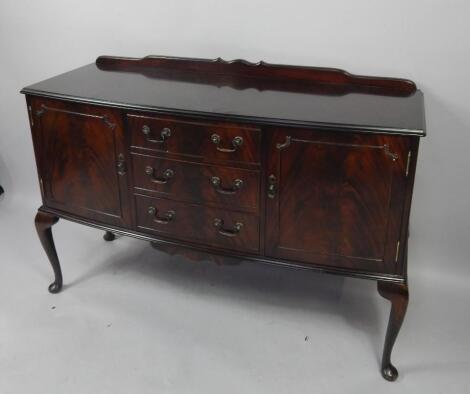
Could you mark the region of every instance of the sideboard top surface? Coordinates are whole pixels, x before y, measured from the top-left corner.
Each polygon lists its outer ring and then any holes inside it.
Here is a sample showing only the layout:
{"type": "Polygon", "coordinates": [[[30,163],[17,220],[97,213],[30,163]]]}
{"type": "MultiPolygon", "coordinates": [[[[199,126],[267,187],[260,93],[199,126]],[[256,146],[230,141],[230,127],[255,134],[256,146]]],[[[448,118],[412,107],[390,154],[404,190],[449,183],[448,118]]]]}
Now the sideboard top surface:
{"type": "Polygon", "coordinates": [[[278,66],[265,63],[251,63],[241,60],[232,61],[157,57],[148,57],[140,59],[101,57],[93,63],[29,86],[23,89],[22,93],[119,107],[195,116],[214,117],[237,121],[308,127],[330,127],[361,132],[377,132],[424,136],[425,128],[423,95],[411,81],[389,78],[363,77],[350,74],[341,70],[293,66],[278,66]]]}

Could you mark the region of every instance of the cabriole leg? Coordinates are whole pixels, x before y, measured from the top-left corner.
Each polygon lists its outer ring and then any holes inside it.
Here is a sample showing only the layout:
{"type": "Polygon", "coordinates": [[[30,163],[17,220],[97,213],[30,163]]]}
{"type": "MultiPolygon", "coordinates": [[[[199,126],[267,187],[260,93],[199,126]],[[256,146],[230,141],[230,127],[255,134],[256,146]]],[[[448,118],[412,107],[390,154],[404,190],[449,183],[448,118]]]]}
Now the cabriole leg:
{"type": "Polygon", "coordinates": [[[63,282],[60,264],[56,251],[52,234],[51,227],[58,222],[59,218],[53,215],[40,211],[39,210],[35,218],[35,224],[38,235],[42,245],[48,257],[53,269],[55,277],[54,281],[48,288],[50,293],[57,293],[61,290],[63,282]]]}
{"type": "Polygon", "coordinates": [[[106,241],[111,241],[115,240],[115,236],[112,232],[108,231],[107,230],[103,236],[103,239],[106,241]]]}
{"type": "Polygon", "coordinates": [[[398,371],[391,363],[391,353],[396,339],[400,329],[406,313],[409,297],[407,284],[401,284],[378,281],[378,291],[381,296],[387,299],[391,302],[391,310],[385,340],[382,359],[381,371],[384,378],[389,381],[395,381],[398,376],[398,371]]]}

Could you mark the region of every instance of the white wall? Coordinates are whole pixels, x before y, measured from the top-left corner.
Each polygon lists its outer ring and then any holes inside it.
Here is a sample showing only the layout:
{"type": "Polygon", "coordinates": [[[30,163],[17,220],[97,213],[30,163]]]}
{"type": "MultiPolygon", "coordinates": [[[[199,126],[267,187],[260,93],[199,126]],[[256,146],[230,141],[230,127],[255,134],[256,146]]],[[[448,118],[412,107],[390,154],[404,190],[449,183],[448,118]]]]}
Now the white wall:
{"type": "Polygon", "coordinates": [[[422,140],[412,212],[410,262],[411,277],[428,273],[451,273],[461,276],[470,273],[470,215],[469,211],[470,125],[470,101],[468,97],[470,84],[470,2],[462,0],[402,0],[388,1],[366,0],[293,1],[219,0],[184,1],[178,0],[124,1],[0,0],[0,182],[8,192],[4,198],[39,206],[40,200],[24,99],[18,92],[24,86],[93,61],[100,54],[135,56],[154,54],[211,58],[220,56],[226,59],[243,58],[252,61],[262,60],[279,63],[339,67],[354,73],[411,78],[425,92],[428,136],[422,140]]]}

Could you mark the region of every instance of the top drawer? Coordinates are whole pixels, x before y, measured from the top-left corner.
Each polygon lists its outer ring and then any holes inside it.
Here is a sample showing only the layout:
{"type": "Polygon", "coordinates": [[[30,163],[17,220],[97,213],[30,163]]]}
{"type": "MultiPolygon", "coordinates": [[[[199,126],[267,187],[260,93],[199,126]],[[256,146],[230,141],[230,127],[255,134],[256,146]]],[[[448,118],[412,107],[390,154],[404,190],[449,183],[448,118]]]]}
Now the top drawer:
{"type": "Polygon", "coordinates": [[[211,160],[252,163],[260,163],[260,129],[224,123],[213,123],[189,121],[165,117],[157,117],[132,114],[126,114],[131,133],[131,143],[132,147],[211,160]]]}

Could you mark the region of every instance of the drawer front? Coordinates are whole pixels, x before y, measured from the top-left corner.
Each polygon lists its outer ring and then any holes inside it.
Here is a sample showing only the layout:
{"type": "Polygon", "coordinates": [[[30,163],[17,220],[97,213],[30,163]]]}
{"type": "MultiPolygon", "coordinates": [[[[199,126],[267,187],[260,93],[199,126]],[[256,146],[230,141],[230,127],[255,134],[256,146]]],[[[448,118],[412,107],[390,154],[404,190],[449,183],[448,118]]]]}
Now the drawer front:
{"type": "Polygon", "coordinates": [[[260,163],[260,133],[259,129],[223,123],[207,123],[178,120],[172,118],[143,116],[128,113],[127,118],[131,133],[131,141],[132,147],[152,150],[169,154],[175,154],[211,160],[250,163],[260,163]]]}
{"type": "Polygon", "coordinates": [[[210,203],[253,212],[258,212],[259,196],[259,172],[234,168],[203,164],[193,163],[157,158],[133,153],[134,186],[137,191],[146,191],[176,200],[199,203],[210,203]]]}
{"type": "Polygon", "coordinates": [[[158,233],[164,236],[212,246],[255,253],[259,251],[259,220],[257,216],[253,215],[206,207],[139,195],[135,195],[137,215],[137,226],[139,230],[145,232],[158,233]]]}

